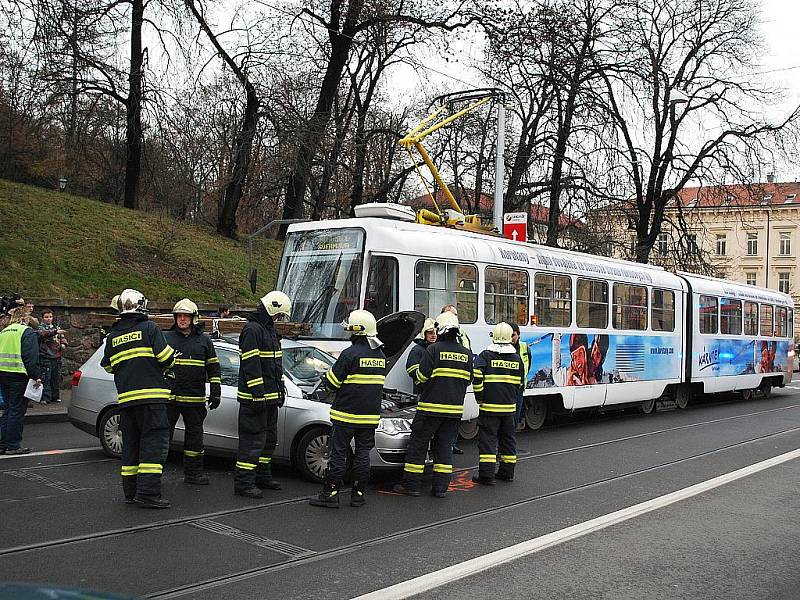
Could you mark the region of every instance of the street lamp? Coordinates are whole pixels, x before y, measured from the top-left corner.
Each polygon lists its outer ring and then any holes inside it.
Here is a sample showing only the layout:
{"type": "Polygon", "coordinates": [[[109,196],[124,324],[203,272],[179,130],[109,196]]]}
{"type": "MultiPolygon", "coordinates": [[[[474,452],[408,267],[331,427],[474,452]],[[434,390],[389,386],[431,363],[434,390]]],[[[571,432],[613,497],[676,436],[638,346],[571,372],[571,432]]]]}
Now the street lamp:
{"type": "Polygon", "coordinates": [[[61,176],[58,180],[58,184],[59,190],[63,192],[66,188],[68,182],[67,178],[61,176]]]}

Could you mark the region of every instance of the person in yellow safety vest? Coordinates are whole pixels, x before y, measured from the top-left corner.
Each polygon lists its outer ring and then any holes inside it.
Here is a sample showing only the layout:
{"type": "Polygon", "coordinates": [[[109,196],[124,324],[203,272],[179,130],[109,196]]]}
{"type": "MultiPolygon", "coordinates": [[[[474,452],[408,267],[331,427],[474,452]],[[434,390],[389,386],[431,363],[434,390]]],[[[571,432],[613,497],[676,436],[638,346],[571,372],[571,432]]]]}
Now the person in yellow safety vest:
{"type": "Polygon", "coordinates": [[[21,306],[8,311],[10,323],[0,332],[0,394],[4,401],[4,407],[0,416],[0,454],[16,455],[29,453],[32,449],[21,446],[25,415],[28,405],[28,399],[24,396],[29,379],[34,380],[38,388],[42,383],[39,362],[39,336],[29,325],[29,315],[26,309],[21,306]]]}
{"type": "Polygon", "coordinates": [[[492,334],[493,343],[477,357],[475,361],[473,390],[480,408],[478,420],[479,432],[479,473],[472,478],[474,482],[484,485],[495,485],[495,469],[498,456],[500,463],[496,478],[506,481],[513,481],[516,461],[515,420],[516,399],[524,377],[524,368],[522,360],[512,345],[512,326],[502,321],[494,327],[492,334]]]}
{"type": "Polygon", "coordinates": [[[346,330],[352,332],[351,345],[342,352],[323,380],[329,389],[337,393],[329,411],[332,428],[329,439],[329,463],[322,490],[308,501],[313,506],[339,508],[339,487],[346,470],[351,441],[355,440],[352,471],[353,481],[349,505],[356,507],[362,506],[366,503],[365,487],[370,475],[370,451],[375,445],[375,430],[380,422],[381,400],[386,371],[386,361],[381,342],[377,337],[376,318],[367,310],[356,310],[351,312],[345,325],[346,330]]]}
{"type": "Polygon", "coordinates": [[[429,346],[416,373],[417,382],[425,383],[411,427],[411,435],[407,447],[403,481],[394,487],[395,492],[412,496],[419,496],[422,476],[429,444],[432,439],[433,468],[432,495],[442,498],[446,496],[452,472],[452,440],[457,431],[463,412],[464,397],[473,375],[473,357],[471,352],[457,341],[459,326],[458,318],[448,311],[436,318],[437,342],[429,346]]]}
{"type": "Polygon", "coordinates": [[[531,363],[531,353],[530,348],[526,342],[520,339],[520,330],[518,324],[512,322],[510,325],[513,331],[512,340],[513,347],[520,356],[524,366],[524,370],[525,374],[522,386],[518,392],[516,403],[515,422],[518,431],[524,428],[525,418],[523,414],[524,402],[524,390],[528,380],[531,363]]]}
{"type": "Polygon", "coordinates": [[[118,297],[118,307],[121,317],[113,324],[105,342],[104,352],[100,365],[108,372],[113,374],[118,397],[120,431],[123,439],[121,476],[125,501],[145,508],[164,509],[170,507],[170,502],[161,496],[161,477],[168,452],[170,431],[167,406],[171,393],[169,379],[175,375],[170,370],[174,364],[174,350],[168,344],[161,330],[147,315],[147,298],[138,290],[126,289],[118,297]]]}

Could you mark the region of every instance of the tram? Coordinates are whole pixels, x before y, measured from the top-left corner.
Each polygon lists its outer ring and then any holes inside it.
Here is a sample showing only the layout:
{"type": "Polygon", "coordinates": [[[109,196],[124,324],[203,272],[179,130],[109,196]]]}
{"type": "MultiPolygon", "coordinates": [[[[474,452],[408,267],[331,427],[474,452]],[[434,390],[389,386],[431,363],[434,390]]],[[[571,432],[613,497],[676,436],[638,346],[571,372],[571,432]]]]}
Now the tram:
{"type": "MultiPolygon", "coordinates": [[[[533,354],[525,391],[527,425],[534,430],[542,426],[549,415],[628,404],[652,413],[657,400],[672,400],[682,409],[698,394],[736,391],[749,398],[756,390],[766,393],[791,381],[793,366],[793,303],[790,296],[776,291],[693,274],[669,272],[659,267],[519,242],[475,232],[413,223],[413,212],[400,205],[374,204],[357,207],[357,218],[299,223],[289,226],[276,286],[293,298],[293,321],[311,323],[310,341],[334,355],[348,345],[347,335],[340,325],[352,309],[370,310],[378,319],[398,311],[414,310],[435,318],[445,304],[456,304],[460,323],[471,339],[473,352],[478,353],[490,343],[489,333],[497,322],[517,323],[533,354]]],[[[411,381],[404,370],[404,356],[388,375],[385,386],[411,392],[411,381]]],[[[472,433],[479,410],[471,390],[466,399],[461,433],[472,433]]]]}

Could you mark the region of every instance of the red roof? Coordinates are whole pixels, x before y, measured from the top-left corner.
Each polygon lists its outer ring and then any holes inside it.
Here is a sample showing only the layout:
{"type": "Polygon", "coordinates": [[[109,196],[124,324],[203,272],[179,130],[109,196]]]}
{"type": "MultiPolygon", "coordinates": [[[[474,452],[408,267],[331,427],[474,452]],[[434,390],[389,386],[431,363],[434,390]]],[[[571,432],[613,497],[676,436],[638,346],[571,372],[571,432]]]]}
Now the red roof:
{"type": "Polygon", "coordinates": [[[747,185],[734,184],[728,185],[684,188],[678,192],[678,197],[682,205],[687,208],[702,207],[741,206],[800,204],[800,182],[785,182],[783,183],[759,183],[747,185]]]}
{"type": "MultiPolygon", "coordinates": [[[[467,189],[463,192],[459,189],[451,190],[459,205],[465,213],[475,212],[483,216],[492,217],[495,197],[484,193],[480,194],[478,206],[475,205],[475,190],[467,189]]],[[[534,203],[530,203],[529,210],[529,223],[547,225],[549,218],[549,207],[534,203]]],[[[584,227],[584,223],[578,219],[562,212],[559,216],[559,226],[564,227],[573,227],[580,228],[584,227]]],[[[415,198],[407,204],[414,208],[425,208],[433,210],[433,205],[428,193],[415,198]]],[[[441,209],[450,208],[449,204],[442,190],[434,192],[434,198],[441,209]]]]}

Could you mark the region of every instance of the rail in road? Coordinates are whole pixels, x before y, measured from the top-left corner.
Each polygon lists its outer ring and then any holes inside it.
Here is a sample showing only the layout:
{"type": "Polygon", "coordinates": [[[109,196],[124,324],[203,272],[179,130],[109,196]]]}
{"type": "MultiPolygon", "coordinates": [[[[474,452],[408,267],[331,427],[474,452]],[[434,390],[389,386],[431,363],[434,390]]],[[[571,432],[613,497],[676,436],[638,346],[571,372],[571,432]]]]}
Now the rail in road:
{"type": "MultiPolygon", "coordinates": [[[[675,412],[668,421],[686,421],[659,427],[659,417],[623,419],[565,425],[546,432],[522,436],[521,447],[532,444],[546,447],[540,451],[519,456],[516,483],[494,488],[488,502],[464,501],[471,496],[452,492],[446,501],[419,499],[392,500],[388,485],[380,487],[364,510],[312,511],[313,525],[323,531],[354,518],[368,519],[370,513],[387,507],[401,513],[411,506],[432,506],[430,518],[412,519],[400,514],[397,522],[357,535],[343,543],[333,543],[337,537],[327,530],[329,540],[314,549],[291,535],[298,533],[286,524],[280,525],[266,537],[224,519],[249,515],[260,521],[285,520],[286,508],[307,503],[307,494],[282,498],[270,502],[199,512],[133,525],[105,529],[0,548],[3,561],[36,564],[38,555],[59,552],[94,554],[98,543],[114,540],[119,547],[136,546],[136,537],[153,533],[168,541],[178,529],[187,526],[244,544],[259,546],[280,555],[270,564],[245,567],[169,585],[169,577],[153,582],[136,582],[150,588],[137,592],[149,598],[188,597],[281,572],[299,572],[311,565],[342,559],[365,549],[404,545],[454,526],[465,525],[478,530],[482,522],[529,507],[584,495],[605,486],[621,486],[669,471],[700,477],[708,472],[691,465],[713,462],[711,474],[731,455],[738,456],[731,466],[737,466],[757,448],[766,458],[800,442],[800,405],[791,394],[773,400],[770,407],[760,408],[757,401],[726,405],[725,409],[736,413],[717,416],[722,406],[705,406],[702,411],[675,412]],[[548,490],[539,484],[543,462],[559,470],[571,469],[572,481],[555,482],[548,490]],[[628,456],[611,474],[597,467],[610,456],[628,456]],[[574,444],[577,436],[595,435],[598,439],[574,444]]],[[[17,466],[19,460],[0,462],[0,474],[4,483],[33,474],[26,481],[32,485],[69,479],[62,476],[42,476],[37,474],[67,467],[109,470],[106,458],[17,466]]],[[[469,478],[476,465],[471,463],[455,469],[454,488],[462,492],[474,491],[469,478]]],[[[108,494],[105,489],[81,491],[83,486],[65,481],[64,493],[108,494]]],[[[129,591],[132,584],[128,583],[116,591],[129,591]]],[[[10,509],[12,503],[0,504],[10,509]]],[[[91,578],[84,585],[92,586],[91,578]]]]}

